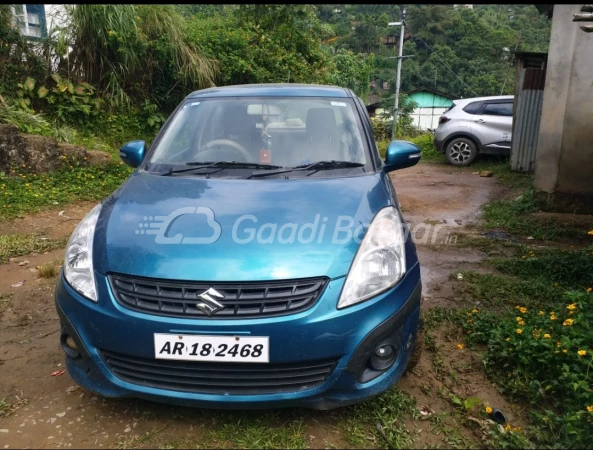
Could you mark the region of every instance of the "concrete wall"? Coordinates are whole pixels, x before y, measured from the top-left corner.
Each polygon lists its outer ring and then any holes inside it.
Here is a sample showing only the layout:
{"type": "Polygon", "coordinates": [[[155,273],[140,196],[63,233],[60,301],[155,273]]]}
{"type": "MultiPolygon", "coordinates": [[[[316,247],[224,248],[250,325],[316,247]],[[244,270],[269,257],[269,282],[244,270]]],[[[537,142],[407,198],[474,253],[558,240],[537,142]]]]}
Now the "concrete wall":
{"type": "Polygon", "coordinates": [[[573,15],[579,12],[582,5],[563,5],[555,4],[554,8],[545,87],[535,169],[535,189],[551,195],[550,200],[561,210],[588,212],[593,211],[593,33],[586,33],[579,28],[579,23],[572,22],[573,15]]]}

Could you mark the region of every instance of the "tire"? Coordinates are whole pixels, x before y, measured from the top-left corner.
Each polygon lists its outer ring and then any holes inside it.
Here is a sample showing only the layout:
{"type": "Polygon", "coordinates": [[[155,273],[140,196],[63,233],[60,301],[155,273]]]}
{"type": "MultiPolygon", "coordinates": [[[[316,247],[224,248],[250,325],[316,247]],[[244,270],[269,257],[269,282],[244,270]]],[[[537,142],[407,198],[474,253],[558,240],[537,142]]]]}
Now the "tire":
{"type": "Polygon", "coordinates": [[[445,153],[449,163],[455,166],[468,166],[474,161],[477,155],[477,151],[476,144],[470,139],[463,137],[452,139],[447,145],[445,153]]]}
{"type": "Polygon", "coordinates": [[[413,370],[417,365],[421,358],[424,346],[424,330],[419,330],[417,333],[413,351],[411,355],[407,366],[405,372],[409,372],[413,370]]]}

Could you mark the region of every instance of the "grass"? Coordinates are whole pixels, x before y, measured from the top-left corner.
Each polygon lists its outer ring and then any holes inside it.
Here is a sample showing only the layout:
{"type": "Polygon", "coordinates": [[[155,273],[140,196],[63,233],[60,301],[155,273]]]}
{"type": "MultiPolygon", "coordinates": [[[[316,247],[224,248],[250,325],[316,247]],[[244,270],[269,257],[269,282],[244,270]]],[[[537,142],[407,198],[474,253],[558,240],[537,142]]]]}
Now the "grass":
{"type": "Polygon", "coordinates": [[[545,283],[555,285],[565,289],[584,289],[593,286],[593,245],[587,249],[568,250],[564,249],[542,249],[525,251],[520,258],[505,259],[501,258],[492,259],[487,262],[501,272],[525,280],[538,280],[545,283]]]}
{"type": "Polygon", "coordinates": [[[291,420],[282,419],[279,415],[271,410],[256,414],[226,414],[218,424],[205,432],[205,440],[217,448],[302,448],[306,447],[305,434],[305,429],[303,417],[296,417],[291,420]]]}
{"type": "Polygon", "coordinates": [[[11,415],[18,409],[24,406],[28,403],[28,400],[22,398],[18,396],[14,396],[13,403],[9,403],[6,398],[0,399],[0,419],[5,418],[11,415]]]}
{"type": "Polygon", "coordinates": [[[512,172],[509,159],[505,157],[500,157],[489,155],[481,155],[472,165],[460,169],[473,172],[492,171],[494,175],[499,183],[509,187],[525,189],[532,185],[533,175],[528,173],[513,171],[512,172]]]}
{"type": "Polygon", "coordinates": [[[139,436],[132,436],[118,443],[118,448],[135,448],[148,446],[152,448],[300,448],[306,447],[306,434],[305,419],[307,415],[301,410],[296,409],[284,410],[263,410],[256,413],[241,411],[211,411],[207,415],[198,410],[186,409],[175,411],[171,416],[171,421],[159,428],[155,427],[139,436]],[[172,439],[171,433],[160,434],[169,424],[179,420],[185,422],[189,420],[194,423],[192,433],[181,433],[177,432],[172,439]]]}
{"type": "Polygon", "coordinates": [[[415,399],[396,388],[392,388],[378,397],[353,406],[346,409],[339,426],[343,431],[347,442],[354,447],[360,447],[364,446],[396,448],[409,447],[413,446],[413,439],[403,424],[405,416],[416,412],[415,399]]]}
{"type": "Polygon", "coordinates": [[[552,282],[543,278],[526,279],[496,274],[487,274],[472,272],[464,272],[461,284],[457,289],[458,296],[467,304],[474,304],[478,301],[483,305],[487,305],[510,310],[511,306],[519,303],[530,306],[538,306],[544,303],[553,303],[558,302],[562,294],[562,290],[552,282]]]}
{"type": "Polygon", "coordinates": [[[38,174],[26,172],[26,167],[21,167],[21,172],[17,172],[16,176],[0,178],[0,219],[8,219],[36,211],[43,207],[49,207],[79,200],[99,200],[112,193],[126,178],[132,171],[132,169],[119,163],[113,163],[105,167],[79,167],[73,166],[50,173],[38,174]]]}
{"type": "Polygon", "coordinates": [[[465,234],[459,234],[455,245],[460,248],[471,248],[479,250],[485,253],[489,256],[505,255],[506,256],[518,256],[529,253],[529,249],[526,245],[509,240],[498,238],[478,237],[465,234]]]}
{"type": "MultiPolygon", "coordinates": [[[[12,294],[0,294],[0,309],[2,309],[9,306],[12,298],[12,294]]],[[[1,410],[1,405],[0,408],[1,410]]]]}
{"type": "Polygon", "coordinates": [[[40,253],[56,249],[65,247],[68,239],[61,239],[55,240],[44,238],[36,234],[18,234],[16,235],[0,235],[0,263],[4,263],[8,262],[9,258],[34,253],[40,253]]]}
{"type": "Polygon", "coordinates": [[[44,278],[53,278],[57,277],[60,272],[62,261],[58,259],[48,263],[38,266],[37,266],[39,277],[44,278]]]}
{"type": "Polygon", "coordinates": [[[584,238],[587,234],[587,230],[580,228],[566,226],[551,218],[547,218],[543,219],[534,217],[533,214],[541,209],[539,204],[534,198],[533,193],[533,189],[530,187],[525,190],[524,194],[513,200],[498,200],[485,205],[483,209],[483,217],[486,229],[492,229],[503,230],[514,235],[529,236],[539,240],[557,240],[564,237],[573,238],[584,238]]]}
{"type": "Polygon", "coordinates": [[[432,310],[427,316],[435,323],[447,320],[454,323],[464,331],[466,340],[472,348],[479,344],[485,350],[483,363],[486,372],[500,387],[502,391],[528,403],[532,423],[530,431],[524,435],[490,428],[486,439],[489,444],[507,448],[531,446],[530,439],[536,446],[579,447],[587,445],[593,438],[593,393],[588,375],[593,364],[593,309],[593,246],[586,249],[531,249],[520,247],[522,254],[491,259],[486,262],[499,272],[494,274],[465,273],[459,288],[463,299],[469,304],[481,306],[455,311],[432,310]]]}
{"type": "Polygon", "coordinates": [[[11,404],[6,401],[6,399],[0,399],[0,417],[2,417],[7,414],[7,413],[11,408],[11,404]]]}

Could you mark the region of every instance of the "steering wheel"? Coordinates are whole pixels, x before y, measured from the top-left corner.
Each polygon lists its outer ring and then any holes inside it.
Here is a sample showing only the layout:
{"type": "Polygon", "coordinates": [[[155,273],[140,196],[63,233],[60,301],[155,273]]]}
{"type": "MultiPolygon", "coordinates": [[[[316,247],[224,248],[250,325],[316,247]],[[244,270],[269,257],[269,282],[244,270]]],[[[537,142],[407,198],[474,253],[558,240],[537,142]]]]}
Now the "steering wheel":
{"type": "Polygon", "coordinates": [[[240,162],[248,162],[251,158],[250,154],[243,146],[236,142],[231,140],[225,139],[216,139],[208,142],[203,148],[203,149],[212,151],[216,146],[222,146],[233,151],[240,156],[244,160],[240,162]]]}

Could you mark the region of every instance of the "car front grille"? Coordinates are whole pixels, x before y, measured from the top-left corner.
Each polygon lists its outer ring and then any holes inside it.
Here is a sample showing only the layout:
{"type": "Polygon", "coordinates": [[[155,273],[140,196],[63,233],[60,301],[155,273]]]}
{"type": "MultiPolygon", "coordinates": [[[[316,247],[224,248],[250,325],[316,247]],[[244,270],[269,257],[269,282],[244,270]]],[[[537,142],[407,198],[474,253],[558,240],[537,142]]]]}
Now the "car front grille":
{"type": "Polygon", "coordinates": [[[291,314],[304,311],[312,307],[321,295],[328,282],[326,277],[281,281],[235,283],[231,282],[210,283],[181,281],[134,277],[111,273],[109,280],[116,299],[121,305],[132,310],[173,317],[194,317],[202,319],[230,319],[259,318],[291,314]],[[214,311],[207,308],[205,312],[197,306],[210,304],[208,298],[198,297],[210,289],[223,296],[210,295],[224,308],[214,311]]]}
{"type": "Polygon", "coordinates": [[[250,395],[301,391],[319,386],[327,379],[337,364],[338,359],[331,359],[285,364],[237,363],[215,363],[149,359],[130,356],[107,351],[100,351],[101,356],[107,366],[114,375],[127,382],[148,387],[168,390],[209,394],[250,395]]]}

